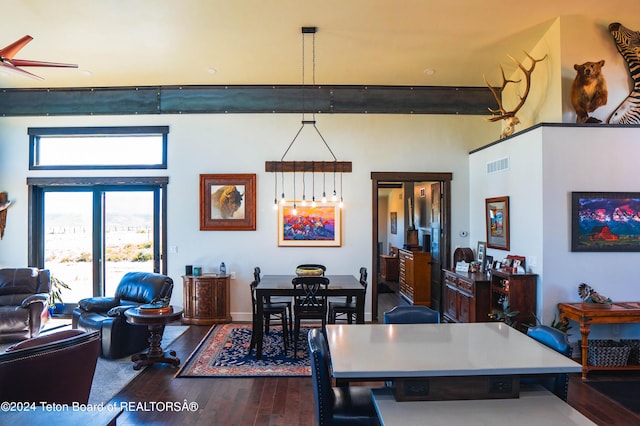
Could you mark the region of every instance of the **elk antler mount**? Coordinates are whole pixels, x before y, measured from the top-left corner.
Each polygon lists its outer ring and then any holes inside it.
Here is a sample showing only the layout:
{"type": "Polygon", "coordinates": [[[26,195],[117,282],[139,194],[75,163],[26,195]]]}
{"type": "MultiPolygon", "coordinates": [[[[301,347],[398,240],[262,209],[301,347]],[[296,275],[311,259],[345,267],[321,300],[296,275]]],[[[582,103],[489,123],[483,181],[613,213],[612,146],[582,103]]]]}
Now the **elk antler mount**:
{"type": "Polygon", "coordinates": [[[483,77],[485,82],[497,102],[498,109],[487,108],[492,115],[487,121],[494,122],[501,120],[505,120],[506,124],[500,136],[501,139],[511,135],[515,130],[515,126],[521,122],[516,115],[524,104],[530,91],[531,81],[531,75],[537,63],[542,61],[547,58],[547,55],[540,59],[535,59],[525,51],[525,55],[531,60],[531,64],[528,69],[519,61],[509,55],[509,57],[518,67],[523,73],[525,77],[525,89],[522,95],[519,96],[520,100],[516,107],[512,111],[507,111],[503,105],[502,94],[508,83],[518,84],[523,80],[511,80],[506,78],[502,64],[500,66],[502,77],[502,83],[499,89],[494,88],[487,80],[485,75],[483,77]]]}

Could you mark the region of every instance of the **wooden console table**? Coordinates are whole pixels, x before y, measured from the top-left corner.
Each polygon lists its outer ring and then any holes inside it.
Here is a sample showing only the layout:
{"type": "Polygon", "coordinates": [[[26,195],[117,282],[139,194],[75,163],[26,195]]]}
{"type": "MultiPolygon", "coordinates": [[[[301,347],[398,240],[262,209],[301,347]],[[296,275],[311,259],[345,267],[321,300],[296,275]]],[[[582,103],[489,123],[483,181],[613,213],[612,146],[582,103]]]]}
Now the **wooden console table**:
{"type": "Polygon", "coordinates": [[[581,345],[582,378],[585,379],[589,370],[640,370],[640,365],[632,365],[611,367],[605,366],[594,366],[588,364],[588,336],[590,332],[590,325],[595,324],[636,323],[640,323],[640,302],[618,302],[612,304],[610,308],[590,307],[586,306],[581,303],[559,303],[558,307],[560,314],[560,320],[566,318],[578,322],[582,338],[581,345]]]}

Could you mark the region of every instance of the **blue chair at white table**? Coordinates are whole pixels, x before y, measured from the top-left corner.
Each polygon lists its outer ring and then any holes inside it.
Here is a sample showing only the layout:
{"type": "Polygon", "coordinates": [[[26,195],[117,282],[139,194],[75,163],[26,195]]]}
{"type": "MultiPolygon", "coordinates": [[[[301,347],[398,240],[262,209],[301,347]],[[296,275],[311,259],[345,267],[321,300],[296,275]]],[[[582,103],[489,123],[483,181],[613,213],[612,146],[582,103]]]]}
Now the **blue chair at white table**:
{"type": "Polygon", "coordinates": [[[420,305],[404,305],[402,306],[396,306],[389,311],[383,312],[384,324],[440,324],[440,313],[428,307],[420,305]]]}
{"type": "Polygon", "coordinates": [[[325,336],[320,328],[313,328],[308,334],[308,341],[314,390],[316,422],[318,426],[333,425],[379,425],[371,394],[372,388],[367,386],[345,386],[333,387],[330,369],[330,355],[325,336]]]}
{"type": "MultiPolygon", "coordinates": [[[[566,334],[559,330],[549,326],[543,325],[531,327],[527,330],[527,335],[554,350],[568,357],[572,356],[572,349],[570,345],[566,334]]],[[[567,373],[560,373],[548,375],[534,375],[521,377],[521,385],[530,385],[534,384],[541,385],[565,401],[567,401],[569,377],[567,373]]]]}

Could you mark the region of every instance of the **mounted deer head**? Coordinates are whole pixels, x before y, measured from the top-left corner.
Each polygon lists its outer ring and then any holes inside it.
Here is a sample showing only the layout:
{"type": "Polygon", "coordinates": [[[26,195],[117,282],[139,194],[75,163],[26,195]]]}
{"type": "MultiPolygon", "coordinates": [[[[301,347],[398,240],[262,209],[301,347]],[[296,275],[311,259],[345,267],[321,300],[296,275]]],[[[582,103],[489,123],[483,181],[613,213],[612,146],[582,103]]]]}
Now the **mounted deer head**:
{"type": "Polygon", "coordinates": [[[501,96],[508,83],[518,83],[522,80],[510,80],[506,78],[502,64],[500,67],[503,81],[501,86],[498,90],[489,83],[484,75],[483,76],[485,83],[493,95],[498,105],[498,109],[487,108],[492,115],[487,121],[494,122],[505,119],[506,125],[499,138],[504,138],[514,133],[516,125],[520,123],[516,115],[524,104],[530,91],[531,79],[531,75],[537,63],[542,61],[547,58],[547,55],[540,59],[536,59],[531,56],[525,51],[525,55],[532,61],[530,68],[525,68],[523,64],[511,56],[509,57],[518,67],[524,73],[525,79],[525,89],[523,94],[519,96],[521,100],[516,107],[511,111],[507,111],[503,105],[501,96]]]}

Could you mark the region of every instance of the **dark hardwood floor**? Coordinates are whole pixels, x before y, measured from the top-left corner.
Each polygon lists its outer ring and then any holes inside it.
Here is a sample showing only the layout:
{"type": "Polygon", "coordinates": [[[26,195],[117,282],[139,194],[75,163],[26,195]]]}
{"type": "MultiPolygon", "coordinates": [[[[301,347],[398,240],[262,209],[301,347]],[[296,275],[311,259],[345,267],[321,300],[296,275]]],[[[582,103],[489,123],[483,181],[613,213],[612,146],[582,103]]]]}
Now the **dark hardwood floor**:
{"type": "MultiPolygon", "coordinates": [[[[315,425],[313,391],[311,378],[174,378],[177,368],[159,364],[148,367],[115,396],[110,402],[118,405],[127,402],[130,409],[123,411],[117,421],[119,425],[315,425]],[[181,410],[169,410],[167,404],[160,406],[163,410],[154,409],[149,403],[170,402],[180,406],[181,410]],[[198,405],[194,411],[182,410],[183,403],[198,405]]],[[[568,402],[598,425],[640,425],[640,417],[587,386],[577,374],[570,379],[568,402]]],[[[209,326],[192,326],[166,349],[173,349],[184,362],[208,331],[209,326]]],[[[611,380],[640,379],[639,373],[619,372],[592,372],[588,380],[611,380]]],[[[381,295],[381,312],[398,303],[397,295],[389,293],[381,295]]],[[[514,419],[514,425],[518,425],[518,419],[514,419]]]]}

